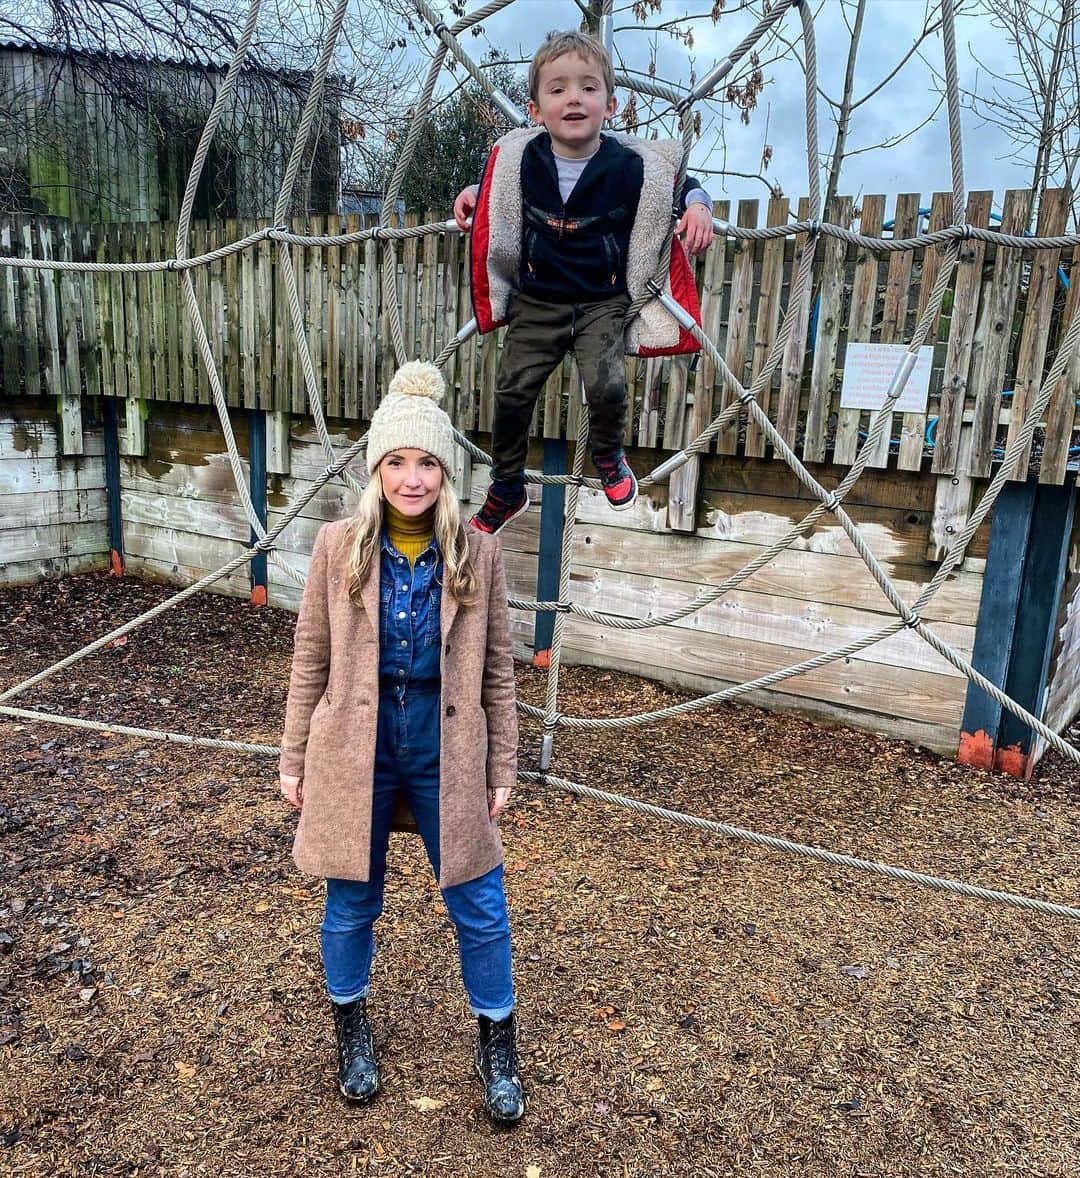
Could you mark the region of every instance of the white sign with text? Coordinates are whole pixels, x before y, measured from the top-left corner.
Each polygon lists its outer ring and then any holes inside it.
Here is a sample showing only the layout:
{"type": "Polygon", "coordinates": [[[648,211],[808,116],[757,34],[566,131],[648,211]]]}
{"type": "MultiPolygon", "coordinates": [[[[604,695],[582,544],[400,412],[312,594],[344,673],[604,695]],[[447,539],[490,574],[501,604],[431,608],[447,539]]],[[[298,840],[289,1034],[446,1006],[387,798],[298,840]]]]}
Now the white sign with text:
{"type": "MultiPolygon", "coordinates": [[[[908,349],[904,344],[851,343],[847,345],[841,393],[841,408],[877,410],[884,402],[891,382],[908,349]]],[[[931,345],[920,348],[915,365],[894,407],[898,412],[926,413],[934,349],[931,345]]]]}

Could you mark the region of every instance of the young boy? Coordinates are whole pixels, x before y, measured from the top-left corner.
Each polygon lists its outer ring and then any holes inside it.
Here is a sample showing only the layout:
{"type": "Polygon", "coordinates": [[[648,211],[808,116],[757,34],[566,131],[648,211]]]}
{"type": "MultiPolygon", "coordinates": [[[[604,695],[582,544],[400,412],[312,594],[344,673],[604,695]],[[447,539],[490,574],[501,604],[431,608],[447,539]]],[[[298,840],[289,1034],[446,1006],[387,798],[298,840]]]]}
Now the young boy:
{"type": "MultiPolygon", "coordinates": [[[[470,522],[478,530],[494,534],[529,508],[524,471],[532,413],[540,388],[568,351],[573,350],[591,411],[590,452],[606,497],[616,511],[633,506],[638,482],[624,457],[623,438],[627,415],[624,320],[631,299],[627,279],[628,266],[644,281],[652,277],[671,206],[674,168],[654,142],[600,133],[604,120],[615,114],[614,73],[606,49],[593,37],[575,31],[550,34],[529,66],[529,114],[537,129],[511,132],[492,150],[480,186],[464,189],[455,200],[454,217],[463,231],[472,217],[473,299],[481,332],[508,323],[495,389],[492,481],[484,505],[470,522]],[[497,305],[498,267],[510,275],[505,304],[497,305]],[[643,184],[649,189],[651,203],[642,199],[643,184]]],[[[691,255],[704,251],[713,235],[711,200],[695,179],[687,178],[681,197],[682,216],[676,228],[691,255]]],[[[697,349],[677,332],[678,346],[639,348],[644,355],[697,349]]],[[[690,277],[680,250],[678,261],[690,277]]]]}

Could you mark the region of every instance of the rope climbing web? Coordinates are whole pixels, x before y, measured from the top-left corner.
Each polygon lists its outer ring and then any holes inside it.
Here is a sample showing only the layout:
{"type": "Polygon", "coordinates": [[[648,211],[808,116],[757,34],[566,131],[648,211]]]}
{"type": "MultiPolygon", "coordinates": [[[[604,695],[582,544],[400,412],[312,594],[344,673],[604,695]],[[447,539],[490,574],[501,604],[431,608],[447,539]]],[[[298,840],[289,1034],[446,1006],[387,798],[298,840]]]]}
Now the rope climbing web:
{"type": "MultiPolygon", "coordinates": [[[[542,724],[542,742],[535,769],[521,772],[521,778],[687,827],[957,895],[1077,920],[1080,908],[932,876],[682,813],[551,774],[558,731],[644,727],[742,697],[860,653],[907,628],[958,671],[1068,759],[1080,764],[1080,752],[990,681],[927,624],[926,608],[957,567],[1028,447],[1055,389],[1080,345],[1080,308],[1074,311],[1049,370],[992,478],[932,577],[910,603],[897,588],[845,508],[845,501],[878,450],[922,347],[931,336],[965,242],[975,238],[1012,251],[1080,247],[1080,234],[1034,237],[1005,234],[967,224],[953,0],[941,0],[941,25],[952,184],[950,225],[908,238],[875,238],[822,219],[817,134],[817,54],[813,13],[802,0],[779,0],[737,46],[690,90],[617,72],[616,84],[669,104],[679,124],[682,151],[674,191],[682,187],[694,134],[693,106],[710,95],[775,25],[797,15],[805,59],[805,136],[809,193],[806,218],[789,224],[749,230],[716,219],[714,229],[720,235],[750,242],[795,236],[801,246],[785,313],[766,359],[748,387],[730,369],[717,345],[665,291],[675,220],[670,221],[654,278],[628,309],[628,322],[655,298],[697,341],[723,383],[726,406],[693,440],[638,481],[643,490],[662,482],[745,413],[815,502],[806,515],[740,569],[680,607],[640,619],[588,608],[569,597],[580,488],[600,485],[582,474],[590,414],[583,397],[571,471],[567,475],[527,474],[533,483],[565,486],[565,511],[556,600],[510,599],[516,610],[554,613],[544,706],[518,704],[521,711],[542,724]],[[670,626],[721,600],[803,537],[827,514],[840,526],[896,616],[885,625],[841,646],[743,683],[652,712],[605,718],[570,715],[559,709],[559,681],[568,615],[600,627],[634,631],[670,626]],[[813,476],[762,408],[762,398],[792,339],[797,309],[809,292],[818,245],[831,238],[877,254],[940,246],[942,259],[912,337],[848,472],[832,492],[813,476]]],[[[324,249],[373,240],[381,251],[382,294],[396,363],[409,361],[397,282],[398,246],[405,239],[459,233],[453,220],[406,228],[394,224],[398,197],[448,56],[460,63],[505,118],[524,124],[523,115],[468,55],[460,36],[514,1],[492,0],[449,26],[426,0],[413,3],[435,40],[432,58],[385,196],[379,225],[350,233],[320,236],[291,233],[284,222],[320,110],[326,80],[348,4],[339,0],[328,21],[274,210],[273,225],[196,257],[187,253],[194,199],[217,127],[232,100],[257,22],[262,0],[252,0],[232,61],[203,129],[184,191],[173,258],[134,263],[84,263],[25,258],[0,258],[0,266],[105,272],[167,271],[176,275],[221,427],[236,491],[256,541],[231,561],[138,616],[0,694],[0,715],[191,746],[277,756],[275,747],[58,715],[14,705],[19,697],[264,554],[297,586],[306,579],[276,552],[280,536],[328,481],[339,478],[353,493],[363,489],[347,468],[366,448],[364,436],[339,455],[334,450],[292,260],[294,250],[324,249]],[[326,464],[319,476],[290,502],[270,530],[260,521],[247,487],[219,371],[192,277],[194,271],[269,240],[274,242],[308,403],[326,464]]],[[[433,359],[441,369],[478,328],[470,319],[433,359]]],[[[456,440],[473,460],[489,466],[492,458],[459,432],[456,440]]],[[[611,49],[611,0],[606,0],[600,32],[611,49]]]]}

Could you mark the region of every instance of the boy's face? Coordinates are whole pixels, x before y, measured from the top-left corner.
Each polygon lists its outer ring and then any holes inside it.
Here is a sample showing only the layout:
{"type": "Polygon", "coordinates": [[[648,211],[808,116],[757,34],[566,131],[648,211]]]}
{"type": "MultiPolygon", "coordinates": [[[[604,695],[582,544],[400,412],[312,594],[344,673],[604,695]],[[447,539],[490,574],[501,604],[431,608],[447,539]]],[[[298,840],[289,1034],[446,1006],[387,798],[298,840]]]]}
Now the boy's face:
{"type": "Polygon", "coordinates": [[[537,87],[538,98],[529,102],[529,116],[549,131],[554,149],[565,157],[572,158],[590,155],[599,145],[601,128],[605,118],[610,118],[617,108],[617,100],[607,92],[599,62],[584,58],[575,53],[569,53],[553,59],[540,67],[537,87]]]}

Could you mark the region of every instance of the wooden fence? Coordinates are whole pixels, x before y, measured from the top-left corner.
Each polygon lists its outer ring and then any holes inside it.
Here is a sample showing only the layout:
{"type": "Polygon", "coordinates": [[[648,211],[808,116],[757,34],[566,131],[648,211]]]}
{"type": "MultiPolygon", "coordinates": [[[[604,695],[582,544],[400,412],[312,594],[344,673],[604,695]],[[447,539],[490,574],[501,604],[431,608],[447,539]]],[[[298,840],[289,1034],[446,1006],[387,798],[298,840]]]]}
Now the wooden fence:
{"type": "MultiPolygon", "coordinates": [[[[795,316],[795,329],[763,402],[782,435],[807,462],[850,465],[869,424],[870,412],[840,407],[840,389],[848,343],[909,341],[941,263],[942,247],[881,256],[828,238],[820,246],[820,280],[801,306],[787,306],[790,283],[805,237],[752,244],[718,238],[698,268],[704,326],[744,383],[759,374],[777,333],[782,312],[795,316]]],[[[894,413],[890,435],[871,465],[976,478],[987,477],[1042,381],[1078,296],[1070,251],[1018,251],[967,241],[932,339],[935,357],[926,413],[894,413]]],[[[198,356],[177,275],[168,272],[110,275],[0,269],[0,388],[9,395],[111,395],[135,402],[210,403],[209,381],[198,356]]],[[[293,251],[309,341],[330,417],[368,420],[395,367],[381,294],[377,244],[293,251]]],[[[230,406],[305,413],[306,395],[272,242],[194,271],[197,294],[230,406]]],[[[408,241],[399,248],[399,283],[406,339],[413,355],[431,358],[471,315],[464,242],[455,234],[408,241]]],[[[642,447],[678,449],[727,402],[708,359],[626,361],[634,400],[631,441],[642,447]]],[[[57,218],[0,218],[0,254],[107,261],[161,259],[174,253],[175,226],[167,223],[77,225],[57,218]]],[[[448,364],[449,411],[463,431],[489,430],[499,338],[468,341],[448,364]]],[[[1062,483],[1073,447],[1080,361],[1060,381],[1019,478],[1037,469],[1041,482],[1062,483]]],[[[939,192],[925,206],[919,194],[863,197],[857,221],[864,233],[906,236],[946,224],[950,197],[939,192]]],[[[574,437],[579,405],[570,361],[547,382],[534,428],[543,437],[574,437]]],[[[716,214],[746,226],[777,225],[806,214],[806,203],[779,199],[717,203],[716,214]]],[[[968,221],[1019,232],[1031,194],[1018,190],[1005,193],[1000,222],[991,223],[992,192],[973,192],[968,199],[968,221]]],[[[719,453],[767,458],[771,452],[755,423],[743,421],[724,431],[713,447],[719,453]]],[[[188,249],[192,256],[258,229],[254,221],[196,223],[188,249]]],[[[1068,204],[1062,191],[1044,193],[1037,232],[1063,233],[1068,204]]],[[[318,233],[359,229],[358,218],[314,218],[294,223],[297,232],[318,233]]],[[[852,198],[840,196],[828,216],[843,224],[853,220],[852,198]]]]}

